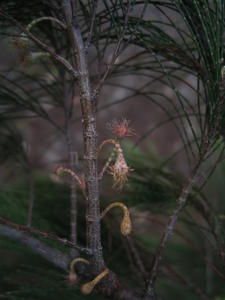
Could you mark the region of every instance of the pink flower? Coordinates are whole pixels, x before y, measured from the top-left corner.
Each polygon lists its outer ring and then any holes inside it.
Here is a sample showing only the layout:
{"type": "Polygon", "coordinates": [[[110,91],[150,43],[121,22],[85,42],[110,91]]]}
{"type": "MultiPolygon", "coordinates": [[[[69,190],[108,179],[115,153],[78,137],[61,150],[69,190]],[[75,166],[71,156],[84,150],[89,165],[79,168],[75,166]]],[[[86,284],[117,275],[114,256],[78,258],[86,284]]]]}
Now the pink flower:
{"type": "Polygon", "coordinates": [[[135,130],[130,127],[129,128],[130,121],[126,119],[122,119],[121,121],[113,120],[112,123],[108,124],[108,128],[111,130],[114,135],[120,138],[135,135],[135,130]]]}
{"type": "Polygon", "coordinates": [[[122,189],[124,185],[127,180],[127,177],[130,171],[132,171],[128,166],[124,158],[122,151],[119,151],[114,165],[109,168],[109,172],[113,177],[114,182],[114,186],[118,186],[120,190],[122,189]]]}

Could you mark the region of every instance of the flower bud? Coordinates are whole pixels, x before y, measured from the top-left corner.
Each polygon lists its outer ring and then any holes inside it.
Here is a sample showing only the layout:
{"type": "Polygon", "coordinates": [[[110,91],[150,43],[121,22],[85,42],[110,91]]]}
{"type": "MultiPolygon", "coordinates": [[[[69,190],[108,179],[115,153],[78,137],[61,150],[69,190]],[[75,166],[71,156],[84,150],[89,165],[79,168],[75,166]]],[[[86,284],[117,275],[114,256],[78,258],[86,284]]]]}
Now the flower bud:
{"type": "Polygon", "coordinates": [[[80,176],[75,173],[75,172],[70,169],[60,166],[57,166],[54,172],[57,176],[58,176],[62,175],[66,173],[70,175],[70,176],[76,180],[80,187],[84,195],[85,193],[85,179],[83,175],[80,176]]]}
{"type": "Polygon", "coordinates": [[[110,209],[114,207],[118,207],[122,208],[123,212],[123,218],[120,226],[121,232],[124,236],[126,236],[130,234],[132,229],[132,225],[129,211],[127,207],[121,202],[113,202],[102,212],[101,217],[102,219],[110,209]]]}
{"type": "Polygon", "coordinates": [[[88,265],[89,265],[89,261],[85,260],[87,259],[80,258],[76,258],[72,260],[70,264],[70,272],[68,278],[69,284],[75,284],[77,281],[78,277],[75,271],[75,267],[76,263],[81,262],[79,263],[84,263],[88,265]]]}
{"type": "Polygon", "coordinates": [[[87,295],[91,293],[94,288],[102,279],[104,277],[109,273],[109,270],[106,268],[104,271],[99,274],[96,278],[89,282],[83,285],[82,284],[81,290],[82,294],[87,295]]]}

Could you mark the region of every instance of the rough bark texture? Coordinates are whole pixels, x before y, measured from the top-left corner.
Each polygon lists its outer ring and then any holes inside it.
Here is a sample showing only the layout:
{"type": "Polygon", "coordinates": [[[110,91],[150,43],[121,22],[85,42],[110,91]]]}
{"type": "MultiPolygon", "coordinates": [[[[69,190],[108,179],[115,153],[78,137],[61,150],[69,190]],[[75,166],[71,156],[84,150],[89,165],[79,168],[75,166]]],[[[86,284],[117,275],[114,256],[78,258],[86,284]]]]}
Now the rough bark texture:
{"type": "Polygon", "coordinates": [[[91,95],[91,89],[89,79],[89,74],[87,64],[87,59],[84,45],[80,29],[76,20],[76,15],[72,16],[72,11],[70,1],[66,0],[65,3],[65,12],[66,22],[73,52],[76,52],[76,63],[79,76],[80,97],[82,114],[84,145],[84,163],[86,184],[87,206],[86,213],[87,235],[87,247],[91,249],[93,253],[91,260],[93,270],[98,274],[105,266],[102,253],[100,221],[99,194],[99,188],[98,175],[96,151],[97,151],[97,136],[96,127],[95,104],[91,95]]]}

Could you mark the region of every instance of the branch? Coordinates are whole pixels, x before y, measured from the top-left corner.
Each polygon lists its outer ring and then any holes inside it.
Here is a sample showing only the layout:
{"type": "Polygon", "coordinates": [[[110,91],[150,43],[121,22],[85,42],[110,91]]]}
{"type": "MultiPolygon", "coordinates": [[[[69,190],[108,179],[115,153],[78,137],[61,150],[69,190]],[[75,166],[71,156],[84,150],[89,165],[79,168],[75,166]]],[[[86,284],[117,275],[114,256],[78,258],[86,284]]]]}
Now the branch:
{"type": "MultiPolygon", "coordinates": [[[[73,97],[75,93],[75,84],[71,88],[72,93],[70,93],[69,85],[68,85],[66,72],[63,72],[63,92],[64,104],[65,122],[66,140],[69,166],[73,174],[75,174],[77,161],[77,154],[74,149],[72,124],[71,120],[73,113],[73,97]]],[[[71,177],[70,186],[70,238],[72,243],[77,244],[77,185],[73,177],[71,177]]],[[[78,253],[76,249],[71,249],[71,256],[76,257],[78,253]]]]}
{"type": "Polygon", "coordinates": [[[219,236],[217,231],[218,223],[218,219],[211,207],[207,207],[207,209],[204,204],[199,201],[200,202],[195,203],[196,206],[199,207],[199,208],[203,215],[205,219],[208,224],[212,234],[213,235],[216,242],[217,243],[218,253],[221,259],[223,265],[225,268],[225,254],[220,236],[219,236]],[[214,223],[213,221],[214,219],[214,223]]]}
{"type": "Polygon", "coordinates": [[[69,247],[74,248],[88,255],[90,255],[92,254],[90,249],[80,246],[75,245],[70,241],[64,238],[58,237],[57,235],[50,233],[41,231],[37,229],[19,224],[14,223],[1,217],[0,218],[0,224],[6,225],[8,227],[17,231],[33,233],[33,234],[37,234],[45,238],[50,240],[54,240],[59,242],[69,247]]]}
{"type": "Polygon", "coordinates": [[[110,164],[114,158],[115,154],[114,151],[113,151],[107,160],[102,168],[102,170],[100,172],[98,177],[99,181],[102,180],[103,177],[105,172],[106,172],[110,165],[110,164]]]}
{"type": "Polygon", "coordinates": [[[127,236],[127,241],[131,251],[134,257],[137,267],[138,265],[138,269],[139,269],[142,276],[144,279],[146,276],[146,270],[143,262],[140,256],[139,252],[134,243],[132,238],[129,236],[127,236]]]}
{"type": "MultiPolygon", "coordinates": [[[[225,280],[225,278],[224,276],[216,266],[205,257],[205,255],[202,250],[195,246],[193,242],[186,236],[180,231],[178,230],[174,230],[174,234],[176,234],[187,244],[192,248],[192,250],[196,252],[204,261],[211,270],[213,270],[218,277],[220,279],[225,280]]],[[[165,225],[164,223],[160,221],[155,218],[151,218],[150,221],[164,227],[165,225]]]]}
{"type": "Polygon", "coordinates": [[[146,294],[144,300],[151,300],[155,299],[155,295],[154,290],[155,282],[158,274],[158,270],[162,256],[165,245],[169,237],[172,233],[174,230],[175,225],[178,218],[186,203],[187,199],[191,192],[195,184],[199,181],[200,177],[200,164],[195,170],[189,181],[184,187],[178,200],[177,206],[174,210],[172,214],[165,230],[162,237],[154,258],[147,286],[147,289],[146,294]]]}
{"type": "Polygon", "coordinates": [[[73,77],[74,78],[78,78],[79,76],[79,74],[66,59],[59,55],[55,53],[55,51],[50,47],[44,43],[31,33],[30,31],[23,27],[23,25],[14,18],[13,17],[9,15],[0,8],[0,15],[7,19],[13,24],[16,26],[24,33],[35,43],[43,50],[50,54],[53,59],[58,62],[65,67],[65,68],[73,77]]]}
{"type": "MultiPolygon", "coordinates": [[[[20,230],[15,228],[11,228],[10,226],[6,225],[0,225],[0,235],[17,241],[23,244],[29,248],[35,253],[36,253],[54,265],[62,270],[67,272],[71,260],[70,256],[56,249],[54,249],[46,245],[41,241],[20,230]]],[[[113,298],[117,300],[140,300],[141,298],[135,295],[133,291],[131,290],[124,289],[120,287],[117,291],[113,298]]],[[[82,274],[82,269],[81,272],[82,274]]]]}
{"type": "Polygon", "coordinates": [[[53,17],[47,16],[45,17],[41,17],[34,20],[25,28],[29,31],[33,28],[31,27],[33,27],[37,25],[39,23],[43,21],[52,21],[56,23],[61,26],[65,31],[66,29],[67,28],[65,24],[59,20],[53,17]]]}
{"type": "Polygon", "coordinates": [[[115,48],[112,58],[110,62],[107,66],[107,68],[104,74],[100,80],[92,95],[92,98],[95,99],[97,98],[104,83],[106,79],[109,75],[111,72],[117,58],[118,58],[121,45],[125,35],[127,27],[128,21],[129,13],[131,6],[131,0],[129,0],[127,8],[126,13],[124,24],[124,27],[120,37],[115,48]]]}
{"type": "Polygon", "coordinates": [[[84,48],[85,52],[87,52],[89,48],[91,41],[93,33],[95,21],[97,8],[98,4],[98,0],[94,0],[92,14],[91,23],[90,30],[88,34],[87,40],[84,48]]]}
{"type": "Polygon", "coordinates": [[[64,271],[67,271],[70,260],[70,257],[66,254],[63,253],[56,249],[54,249],[46,245],[42,242],[26,233],[19,230],[17,230],[6,225],[0,225],[0,235],[16,240],[27,246],[33,251],[41,256],[54,265],[58,267],[64,271]]]}

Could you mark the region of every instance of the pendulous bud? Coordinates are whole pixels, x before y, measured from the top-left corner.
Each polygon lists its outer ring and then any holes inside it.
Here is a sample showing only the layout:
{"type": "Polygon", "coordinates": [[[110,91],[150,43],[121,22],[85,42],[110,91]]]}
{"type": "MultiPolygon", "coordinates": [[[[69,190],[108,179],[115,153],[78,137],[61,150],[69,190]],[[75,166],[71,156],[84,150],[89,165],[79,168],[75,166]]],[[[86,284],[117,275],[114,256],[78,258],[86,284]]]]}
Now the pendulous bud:
{"type": "Polygon", "coordinates": [[[96,278],[89,282],[81,286],[81,290],[82,294],[87,295],[91,293],[94,288],[102,279],[104,277],[109,273],[109,271],[107,268],[97,276],[96,277],[96,278]]]}
{"type": "Polygon", "coordinates": [[[78,277],[75,271],[75,265],[78,263],[84,263],[88,265],[89,265],[89,261],[83,258],[76,258],[72,260],[70,264],[70,272],[68,278],[69,283],[71,284],[75,284],[77,281],[78,277]]]}
{"type": "Polygon", "coordinates": [[[101,218],[103,218],[110,209],[114,207],[118,207],[122,208],[123,214],[123,218],[120,226],[121,232],[124,236],[126,236],[130,234],[132,229],[132,225],[129,211],[126,205],[125,205],[121,202],[113,202],[107,207],[106,208],[101,214],[101,218]]]}

